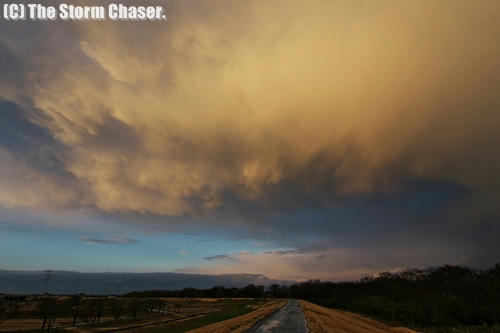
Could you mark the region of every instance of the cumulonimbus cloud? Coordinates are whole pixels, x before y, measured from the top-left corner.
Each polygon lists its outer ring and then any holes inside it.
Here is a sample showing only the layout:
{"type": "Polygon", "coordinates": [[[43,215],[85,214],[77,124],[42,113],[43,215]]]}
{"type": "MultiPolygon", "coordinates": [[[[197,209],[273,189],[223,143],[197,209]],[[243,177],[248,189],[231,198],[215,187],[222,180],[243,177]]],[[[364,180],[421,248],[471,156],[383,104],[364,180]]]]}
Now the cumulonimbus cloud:
{"type": "MultiPolygon", "coordinates": [[[[491,2],[472,4],[465,2],[416,3],[406,6],[396,2],[358,7],[344,1],[332,3],[320,1],[307,5],[298,1],[248,2],[236,5],[221,1],[199,15],[198,2],[172,2],[170,24],[133,27],[156,42],[129,39],[129,27],[112,23],[74,25],[62,39],[68,41],[68,47],[56,55],[44,45],[38,62],[19,53],[22,42],[6,44],[7,52],[17,55],[17,61],[39,77],[37,84],[24,77],[28,95],[37,111],[29,119],[48,131],[65,150],[64,170],[75,178],[75,184],[66,188],[48,186],[43,194],[31,189],[32,204],[48,205],[61,202],[52,197],[61,196],[75,201],[63,204],[92,206],[107,212],[139,212],[165,215],[202,214],[226,203],[225,192],[244,201],[271,200],[278,195],[272,190],[284,184],[293,184],[298,192],[315,194],[317,201],[376,191],[396,191],[401,180],[417,178],[454,182],[479,190],[498,185],[500,161],[497,157],[498,93],[499,45],[490,41],[497,37],[498,25],[491,2]],[[60,67],[49,74],[47,60],[55,56],[60,67]],[[442,18],[439,13],[451,5],[455,10],[454,15],[442,18]]],[[[52,185],[53,178],[26,170],[26,177],[52,185]]],[[[11,85],[2,98],[17,101],[11,85]]],[[[13,195],[9,204],[25,205],[26,201],[13,195]]]]}
{"type": "Polygon", "coordinates": [[[355,4],[350,1],[219,1],[207,3],[186,0],[168,2],[168,24],[122,24],[115,22],[87,22],[47,25],[34,29],[11,25],[0,31],[3,76],[0,80],[2,107],[23,109],[22,117],[11,120],[30,128],[27,134],[0,141],[0,206],[31,209],[84,209],[123,216],[181,217],[161,220],[166,224],[182,224],[189,220],[204,221],[207,228],[218,223],[242,225],[273,236],[293,230],[301,234],[334,238],[349,228],[364,240],[381,241],[376,237],[362,237],[363,230],[375,230],[372,235],[414,228],[417,221],[447,237],[456,232],[457,244],[484,220],[499,220],[500,166],[498,125],[500,121],[500,82],[499,3],[495,1],[451,1],[402,3],[398,1],[355,4]],[[402,195],[396,213],[390,205],[394,193],[402,195]],[[434,186],[442,192],[425,191],[424,186],[434,186]],[[322,222],[308,227],[311,220],[322,222]]]}

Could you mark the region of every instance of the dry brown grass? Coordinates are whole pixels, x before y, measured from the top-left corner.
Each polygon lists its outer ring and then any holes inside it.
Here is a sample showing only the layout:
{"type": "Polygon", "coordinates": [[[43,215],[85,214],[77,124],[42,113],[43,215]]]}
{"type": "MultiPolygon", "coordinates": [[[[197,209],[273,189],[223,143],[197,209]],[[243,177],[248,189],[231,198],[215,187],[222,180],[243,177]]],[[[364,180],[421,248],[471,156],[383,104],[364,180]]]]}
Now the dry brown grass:
{"type": "Polygon", "coordinates": [[[237,333],[242,332],[249,328],[256,322],[260,319],[264,317],[284,305],[285,301],[281,300],[276,300],[265,304],[265,305],[259,307],[255,310],[251,312],[241,316],[205,326],[194,330],[189,331],[189,333],[237,333]]]}
{"type": "Polygon", "coordinates": [[[217,302],[220,300],[216,298],[198,298],[195,300],[198,300],[202,302],[206,302],[210,303],[217,302]]]}
{"type": "Polygon", "coordinates": [[[36,318],[34,319],[12,319],[1,324],[0,327],[0,332],[10,332],[23,329],[24,330],[30,330],[28,329],[34,330],[38,329],[41,327],[42,321],[41,319],[36,318]]]}
{"type": "Polygon", "coordinates": [[[389,332],[398,333],[415,333],[415,331],[402,327],[391,327],[383,323],[355,314],[347,312],[325,308],[305,301],[300,301],[303,310],[307,321],[308,330],[312,333],[327,333],[331,332],[340,333],[344,332],[355,333],[366,333],[370,332],[381,333],[389,332]]]}

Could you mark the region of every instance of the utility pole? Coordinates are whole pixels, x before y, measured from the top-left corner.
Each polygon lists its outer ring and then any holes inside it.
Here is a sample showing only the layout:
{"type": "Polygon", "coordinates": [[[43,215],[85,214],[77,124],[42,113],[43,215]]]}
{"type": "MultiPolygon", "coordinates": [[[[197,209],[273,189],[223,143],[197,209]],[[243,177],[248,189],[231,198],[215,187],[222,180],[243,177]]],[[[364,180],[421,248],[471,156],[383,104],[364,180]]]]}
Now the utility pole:
{"type": "Polygon", "coordinates": [[[46,270],[46,274],[44,279],[43,288],[41,292],[41,294],[46,294],[47,292],[48,285],[50,278],[50,274],[53,272],[50,270],[46,270]]]}

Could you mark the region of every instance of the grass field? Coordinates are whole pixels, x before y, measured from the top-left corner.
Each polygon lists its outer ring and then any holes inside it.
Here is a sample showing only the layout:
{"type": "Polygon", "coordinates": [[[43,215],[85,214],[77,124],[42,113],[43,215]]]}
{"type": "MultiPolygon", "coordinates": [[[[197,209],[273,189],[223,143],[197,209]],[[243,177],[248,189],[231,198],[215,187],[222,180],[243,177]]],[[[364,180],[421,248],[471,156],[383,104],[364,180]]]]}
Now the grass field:
{"type": "Polygon", "coordinates": [[[210,310],[215,307],[218,311],[190,319],[160,325],[153,327],[139,328],[128,332],[143,333],[178,332],[184,332],[208,325],[214,323],[237,317],[248,313],[268,303],[268,300],[248,299],[241,300],[239,299],[221,299],[217,301],[207,302],[205,310],[210,310]]]}
{"type": "Polygon", "coordinates": [[[77,304],[78,308],[65,297],[54,297],[50,299],[46,297],[20,301],[16,304],[18,309],[12,318],[0,324],[0,332],[39,332],[44,321],[52,320],[51,332],[79,333],[84,332],[93,333],[113,331],[126,329],[126,332],[184,332],[247,314],[270,303],[277,303],[273,300],[244,298],[226,299],[167,298],[149,299],[135,299],[116,297],[90,297],[80,299],[77,304]],[[74,310],[78,310],[76,325],[72,326],[74,310]],[[52,308],[43,307],[47,304],[51,304],[52,308]]]}

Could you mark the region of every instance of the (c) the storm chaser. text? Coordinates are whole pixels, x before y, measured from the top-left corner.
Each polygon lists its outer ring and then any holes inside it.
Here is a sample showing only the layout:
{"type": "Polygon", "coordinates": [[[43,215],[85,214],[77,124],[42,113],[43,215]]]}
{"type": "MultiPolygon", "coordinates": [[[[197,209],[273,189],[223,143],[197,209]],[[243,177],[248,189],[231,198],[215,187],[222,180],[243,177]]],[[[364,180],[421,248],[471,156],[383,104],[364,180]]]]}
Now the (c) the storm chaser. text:
{"type": "Polygon", "coordinates": [[[3,19],[15,21],[22,20],[55,20],[59,19],[64,20],[104,20],[108,19],[113,20],[167,20],[164,8],[161,6],[128,6],[121,4],[111,4],[107,7],[101,6],[78,6],[66,4],[60,4],[57,8],[53,6],[47,6],[40,4],[16,4],[12,3],[3,5],[3,19]]]}

